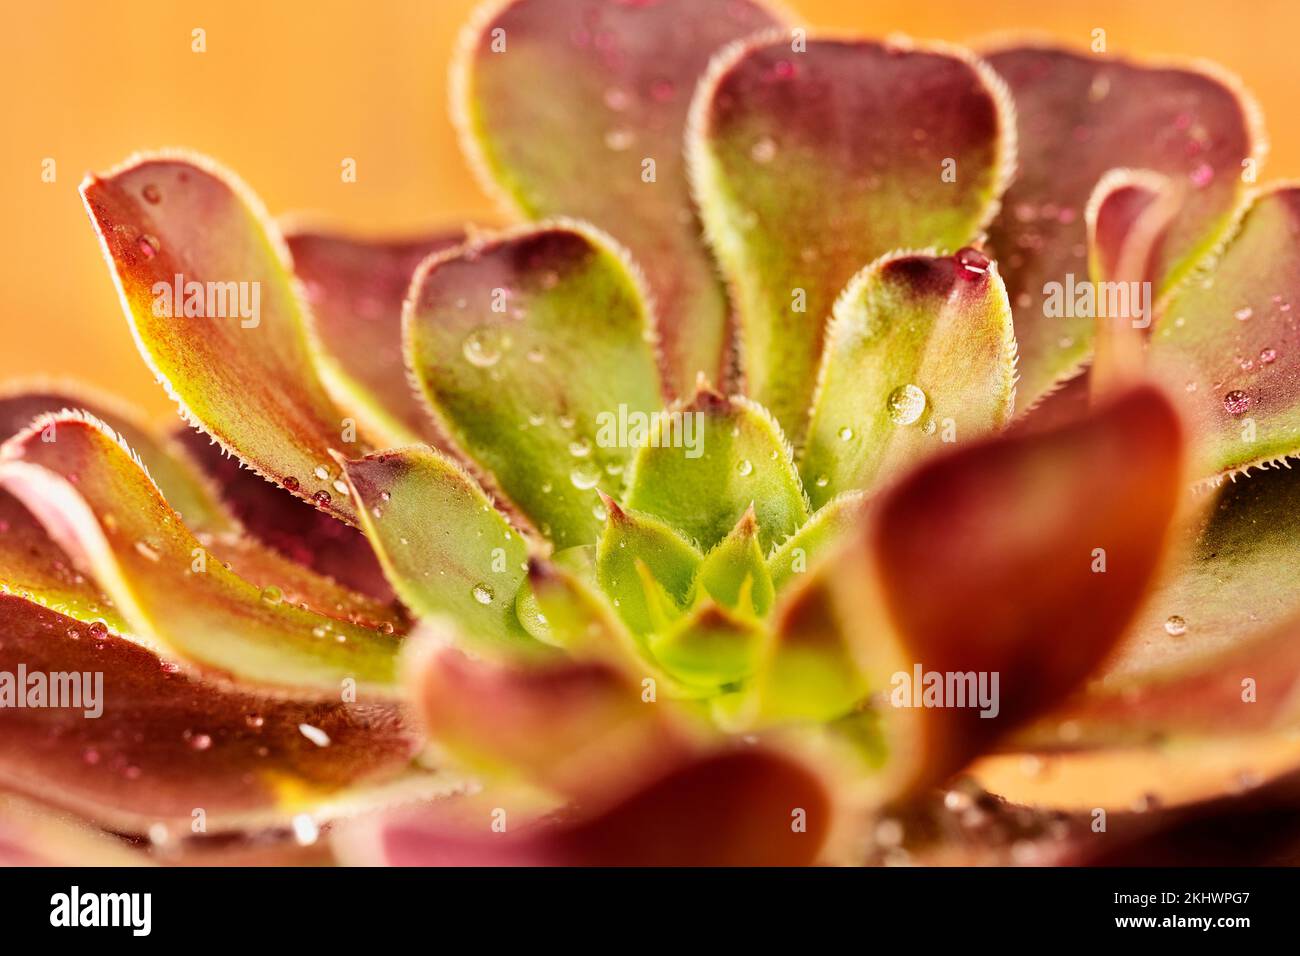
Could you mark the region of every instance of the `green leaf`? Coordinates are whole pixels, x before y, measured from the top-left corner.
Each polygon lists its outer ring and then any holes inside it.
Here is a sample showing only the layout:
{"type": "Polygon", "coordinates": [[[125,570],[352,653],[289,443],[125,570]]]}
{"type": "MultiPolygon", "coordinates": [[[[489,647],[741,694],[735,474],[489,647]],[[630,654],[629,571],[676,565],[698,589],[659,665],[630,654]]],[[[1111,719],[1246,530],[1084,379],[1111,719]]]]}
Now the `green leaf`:
{"type": "Polygon", "coordinates": [[[1162,311],[1149,346],[1154,371],[1181,400],[1190,421],[1196,478],[1216,477],[1300,453],[1300,337],[1295,309],[1300,309],[1300,187],[1279,187],[1263,193],[1253,202],[1221,252],[1207,262],[1205,270],[1176,289],[1162,311]]]}
{"type": "Polygon", "coordinates": [[[700,564],[694,582],[697,601],[704,594],[720,604],[742,616],[763,617],[771,607],[774,596],[774,589],[758,539],[758,525],[752,504],[731,532],[706,555],[700,564]]]}
{"type": "Polygon", "coordinates": [[[789,37],[768,34],[720,53],[696,93],[687,147],[692,179],[708,236],[734,293],[740,322],[742,363],[749,394],[770,409],[796,444],[801,442],[827,324],[836,296],[863,265],[892,250],[937,247],[952,250],[971,242],[992,217],[1014,161],[1013,117],[1001,87],[986,66],[951,49],[869,41],[809,40],[805,52],[792,53],[789,37]]]}
{"type": "Polygon", "coordinates": [[[762,407],[742,397],[726,398],[702,385],[689,404],[679,405],[657,421],[634,463],[627,505],[662,519],[705,549],[709,550],[726,536],[751,506],[755,508],[760,544],[765,551],[801,526],[808,517],[807,503],[780,427],[762,407]]]}
{"type": "Polygon", "coordinates": [[[299,301],[282,239],[249,189],[209,160],[194,156],[163,154],[139,157],[105,175],[86,178],[80,189],[116,282],[129,323],[146,361],[186,417],[260,474],[344,521],[356,523],[350,500],[337,486],[330,455],[333,449],[355,458],[365,450],[355,434],[355,422],[336,407],[315,372],[303,304],[299,301]],[[174,295],[179,280],[183,296],[174,295]]]}
{"type": "Polygon", "coordinates": [[[622,509],[612,499],[604,498],[608,519],[597,549],[596,570],[600,588],[613,601],[618,613],[636,635],[645,635],[655,629],[653,610],[636,565],[643,563],[650,575],[679,609],[687,603],[695,573],[702,557],[698,550],[662,521],[648,515],[622,509]]]}
{"type": "Polygon", "coordinates": [[[995,265],[975,250],[967,249],[952,257],[905,255],[882,258],[856,275],[836,302],[824,352],[800,470],[815,508],[840,493],[876,483],[949,444],[997,430],[1009,420],[1014,400],[1016,348],[1009,303],[995,265]]]}
{"type": "Polygon", "coordinates": [[[515,594],[526,575],[527,544],[465,470],[441,453],[422,445],[379,453],[341,465],[355,497],[363,526],[398,597],[421,616],[447,614],[475,642],[528,641],[514,609],[515,594]]]}
{"type": "Polygon", "coordinates": [[[645,302],[639,280],[620,249],[588,226],[559,224],[528,228],[471,243],[426,262],[417,275],[405,317],[408,364],[453,441],[495,479],[496,487],[559,549],[595,542],[605,518],[596,486],[619,493],[635,447],[617,425],[658,410],[662,403],[645,302]]]}
{"type": "Polygon", "coordinates": [[[836,497],[825,504],[794,534],[773,550],[767,562],[774,588],[778,594],[799,575],[806,572],[846,534],[861,523],[865,511],[866,495],[860,492],[849,492],[836,497]]]}
{"type": "Polygon", "coordinates": [[[1019,405],[1029,409],[1057,384],[1073,376],[1091,354],[1095,318],[1072,309],[1060,315],[1046,311],[1052,283],[1078,282],[1088,275],[1085,207],[1096,184],[1109,169],[1127,167],[1163,173],[1181,188],[1177,213],[1159,250],[1153,299],[1172,287],[1223,232],[1244,191],[1243,172],[1262,161],[1264,138],[1256,107],[1235,79],[1218,69],[1151,65],[1053,47],[1013,47],[988,52],[986,59],[1006,83],[1015,102],[1018,138],[1018,173],[1004,196],[999,216],[990,229],[990,245],[1007,280],[1020,354],[1019,405]]]}
{"type": "Polygon", "coordinates": [[[656,659],[673,676],[686,684],[713,689],[720,689],[744,680],[754,673],[763,639],[763,630],[760,624],[750,617],[732,612],[710,600],[704,599],[670,630],[653,635],[650,639],[650,647],[656,659]]]}
{"type": "Polygon", "coordinates": [[[724,9],[690,0],[661,0],[652,4],[614,4],[589,0],[518,0],[489,7],[465,32],[453,70],[453,112],[466,151],[485,186],[531,219],[570,214],[589,220],[625,244],[644,268],[658,307],[665,375],[675,394],[689,394],[698,372],[717,381],[724,371],[728,306],[711,257],[701,240],[685,173],[681,144],[692,89],[716,49],[778,22],[759,3],[731,0],[724,9]]]}

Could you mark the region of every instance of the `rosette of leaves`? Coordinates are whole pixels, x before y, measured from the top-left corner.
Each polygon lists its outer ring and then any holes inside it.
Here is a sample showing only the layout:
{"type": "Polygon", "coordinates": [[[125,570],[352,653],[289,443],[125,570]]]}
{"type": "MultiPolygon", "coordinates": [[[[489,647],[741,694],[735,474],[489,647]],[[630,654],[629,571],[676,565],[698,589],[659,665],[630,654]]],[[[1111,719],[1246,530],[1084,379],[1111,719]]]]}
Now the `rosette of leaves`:
{"type": "Polygon", "coordinates": [[[957,789],[923,825],[900,828],[937,787],[990,751],[1049,763],[1077,786],[1068,804],[1114,810],[1111,828],[1043,815],[1060,799],[995,756],[974,767],[978,779],[1052,823],[1014,838],[1022,859],[1111,859],[1167,817],[1126,812],[1135,789],[1189,805],[1290,770],[1295,764],[1298,483],[1280,464],[1300,449],[1300,339],[1290,307],[1300,281],[1300,192],[1286,185],[1250,190],[1264,147],[1251,101],[1222,74],[1031,46],[968,51],[937,44],[817,36],[754,2],[520,0],[488,7],[467,28],[453,71],[453,109],[471,163],[519,224],[379,242],[273,224],[247,187],[210,161],[184,153],[147,153],[81,187],[139,350],[194,430],[161,431],[110,400],[64,384],[15,385],[0,405],[8,439],[0,452],[0,582],[6,628],[0,663],[108,674],[106,718],[94,724],[51,711],[23,711],[0,742],[5,787],[169,848],[191,833],[290,829],[310,847],[321,824],[347,818],[331,848],[345,858],[405,862],[858,862],[884,851],[926,859],[1001,860],[1015,833],[968,828],[970,789],[957,789]],[[159,315],[156,287],[256,282],[261,320],[159,315]],[[925,674],[997,675],[996,707],[926,706],[925,674]],[[1045,300],[1079,283],[1098,294],[1054,313],[1045,300]],[[1135,294],[1118,316],[1097,303],[1120,288],[1135,294]]]}

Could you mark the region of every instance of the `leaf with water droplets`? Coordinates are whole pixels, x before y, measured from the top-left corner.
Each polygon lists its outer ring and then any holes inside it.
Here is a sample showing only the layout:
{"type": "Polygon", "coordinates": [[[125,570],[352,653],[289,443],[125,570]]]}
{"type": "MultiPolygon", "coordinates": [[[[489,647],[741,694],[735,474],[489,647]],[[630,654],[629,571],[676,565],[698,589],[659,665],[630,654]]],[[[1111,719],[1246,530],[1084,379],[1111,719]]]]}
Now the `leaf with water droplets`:
{"type": "Polygon", "coordinates": [[[971,242],[992,216],[1014,159],[1013,116],[989,69],[954,50],[869,41],[811,40],[804,52],[792,53],[789,38],[768,35],[720,53],[697,92],[687,146],[691,172],[707,233],[735,295],[740,322],[741,358],[749,395],[770,408],[795,443],[801,442],[827,325],[836,296],[865,264],[892,250],[936,246],[950,251],[971,242]]]}
{"type": "Polygon", "coordinates": [[[402,306],[416,268],[429,254],[453,247],[465,239],[459,230],[404,240],[366,240],[305,229],[288,228],[285,238],[293,259],[294,272],[303,284],[312,317],[321,375],[341,406],[359,411],[366,431],[392,447],[422,441],[436,445],[442,438],[402,372],[403,364],[401,322],[402,306]]]}
{"type": "Polygon", "coordinates": [[[1156,373],[1179,397],[1190,420],[1195,478],[1210,478],[1300,454],[1300,187],[1280,187],[1264,193],[1253,202],[1220,253],[1210,259],[1203,274],[1194,275],[1171,295],[1159,318],[1150,343],[1151,362],[1156,373]]]}
{"type": "Polygon", "coordinates": [[[874,484],[952,442],[970,440],[998,429],[1009,420],[1014,399],[1016,347],[1004,285],[991,261],[971,248],[950,257],[903,255],[884,258],[864,269],[850,282],[834,307],[799,470],[815,508],[842,492],[874,484]]]}
{"type": "Polygon", "coordinates": [[[759,543],[757,519],[752,504],[731,532],[704,557],[695,576],[694,586],[696,601],[706,596],[743,616],[760,618],[766,615],[774,600],[774,587],[764,559],[764,551],[759,543]]]}
{"type": "Polygon", "coordinates": [[[1254,474],[1247,480],[1225,484],[1210,505],[1186,554],[1173,561],[1106,672],[1117,677],[1138,677],[1148,672],[1180,666],[1224,652],[1300,613],[1300,563],[1294,559],[1300,534],[1300,470],[1280,468],[1254,474]]]}
{"type": "Polygon", "coordinates": [[[1020,407],[1030,408],[1059,382],[1072,376],[1090,356],[1095,320],[1091,311],[1073,309],[1062,299],[1059,313],[1050,299],[1089,276],[1085,207],[1102,174],[1116,167],[1140,168],[1166,175],[1179,189],[1178,210],[1159,249],[1153,299],[1175,284],[1223,232],[1244,190],[1244,172],[1254,175],[1264,147],[1256,111],[1235,80],[1220,72],[1191,67],[1146,66],[1121,59],[1046,47],[1013,47],[990,51],[985,58],[1007,84],[1015,102],[1018,137],[1018,173],[1004,197],[999,216],[990,229],[990,243],[1003,272],[1014,311],[1020,355],[1020,407]]]}
{"type": "Polygon", "coordinates": [[[251,684],[293,688],[327,695],[338,694],[341,680],[355,680],[359,692],[388,692],[393,678],[398,640],[391,635],[392,625],[368,628],[263,597],[263,588],[243,579],[212,558],[165,501],[133,456],[99,422],[68,412],[39,423],[0,446],[0,487],[20,500],[38,518],[56,544],[110,595],[131,633],[165,656],[237,677],[251,684]],[[57,442],[41,441],[45,424],[56,426],[57,442]]]}
{"type": "Polygon", "coordinates": [[[702,556],[698,550],[665,523],[649,515],[623,509],[610,499],[606,501],[609,517],[597,548],[596,570],[599,587],[614,604],[619,615],[636,635],[645,635],[656,629],[657,616],[653,611],[655,594],[647,594],[637,563],[643,564],[648,574],[664,591],[675,610],[686,606],[694,577],[702,556]]]}
{"type": "Polygon", "coordinates": [[[681,145],[692,89],[716,49],[778,22],[753,0],[732,0],[720,8],[690,0],[662,0],[653,4],[619,4],[588,0],[517,0],[489,8],[466,32],[453,70],[455,115],[463,143],[482,179],[531,219],[570,214],[587,219],[625,243],[645,271],[660,317],[660,342],[668,385],[678,394],[688,394],[699,372],[717,381],[725,371],[728,340],[726,296],[703,240],[690,198],[681,145]]]}
{"type": "Polygon", "coordinates": [[[314,475],[334,448],[354,458],[364,451],[355,434],[355,423],[333,403],[315,371],[303,304],[299,301],[283,242],[258,201],[243,184],[208,160],[176,155],[146,155],[104,175],[88,177],[80,189],[119,290],[126,316],[146,361],[187,417],[256,471],[344,521],[356,521],[348,497],[334,493],[331,481],[314,475]]]}
{"type": "Polygon", "coordinates": [[[26,793],[120,833],[189,836],[200,806],[209,835],[285,824],[296,814],[322,821],[402,798],[427,798],[446,790],[446,783],[411,767],[420,739],[403,709],[390,703],[325,701],[194,679],[169,668],[135,640],[92,627],[11,596],[0,596],[0,672],[13,673],[25,664],[28,673],[96,674],[97,700],[83,708],[7,708],[0,740],[0,779],[7,790],[26,793]],[[329,747],[318,747],[297,730],[305,722],[328,735],[329,747]],[[84,714],[102,706],[95,720],[84,714]]]}
{"type": "Polygon", "coordinates": [[[597,488],[619,493],[635,447],[635,430],[663,405],[645,301],[637,279],[617,246],[587,226],[562,224],[528,228],[471,243],[424,263],[416,278],[404,318],[409,366],[453,441],[494,479],[496,488],[560,549],[595,542],[604,520],[597,488]]]}
{"type": "Polygon", "coordinates": [[[808,517],[807,503],[780,427],[762,407],[742,397],[727,398],[702,385],[690,403],[675,406],[652,426],[649,438],[636,457],[626,505],[659,517],[705,549],[711,549],[728,534],[752,504],[755,509],[762,549],[769,550],[773,543],[796,531],[808,517]],[[673,435],[686,436],[687,440],[672,441],[673,435]]]}
{"type": "Polygon", "coordinates": [[[399,598],[419,615],[448,615],[469,639],[476,642],[530,642],[515,613],[515,596],[525,576],[526,542],[464,469],[434,449],[417,446],[380,453],[343,464],[344,473],[356,498],[363,525],[399,598]]]}

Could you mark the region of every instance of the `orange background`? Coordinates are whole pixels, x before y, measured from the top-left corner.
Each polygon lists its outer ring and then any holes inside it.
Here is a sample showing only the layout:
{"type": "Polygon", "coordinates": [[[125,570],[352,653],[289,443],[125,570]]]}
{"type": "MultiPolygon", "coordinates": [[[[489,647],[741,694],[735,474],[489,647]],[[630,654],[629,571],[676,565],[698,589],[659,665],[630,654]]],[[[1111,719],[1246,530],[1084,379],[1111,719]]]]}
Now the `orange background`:
{"type": "MultiPolygon", "coordinates": [[[[4,92],[0,185],[5,228],[0,236],[0,289],[4,293],[0,378],[34,374],[76,376],[116,392],[161,415],[169,404],[139,359],[76,189],[84,172],[112,166],[137,149],[183,145],[210,154],[240,173],[274,212],[319,211],[329,222],[370,233],[405,231],[492,214],[492,208],[463,163],[447,113],[447,66],[456,37],[475,0],[113,0],[43,0],[37,4],[7,0],[0,40],[0,87],[4,92]],[[338,174],[343,156],[358,160],[358,183],[343,185],[338,174]],[[207,53],[191,53],[191,29],[207,30],[207,53]],[[41,182],[41,162],[48,156],[57,161],[57,182],[41,182]]],[[[1033,31],[1086,47],[1092,28],[1105,28],[1110,53],[1206,57],[1241,75],[1264,108],[1273,147],[1263,178],[1300,175],[1300,120],[1295,102],[1300,5],[1291,0],[1092,0],[790,0],[785,5],[802,25],[880,35],[897,32],[964,42],[998,31],[1033,31]]]]}

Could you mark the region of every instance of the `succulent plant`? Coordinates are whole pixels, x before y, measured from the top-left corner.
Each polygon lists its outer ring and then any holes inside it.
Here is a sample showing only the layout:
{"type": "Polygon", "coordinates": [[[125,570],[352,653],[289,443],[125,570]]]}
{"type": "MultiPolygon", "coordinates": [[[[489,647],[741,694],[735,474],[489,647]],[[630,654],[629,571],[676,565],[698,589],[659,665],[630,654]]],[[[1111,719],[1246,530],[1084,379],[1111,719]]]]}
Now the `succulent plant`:
{"type": "MultiPolygon", "coordinates": [[[[1140,64],[1040,45],[990,48],[809,36],[757,2],[516,0],[487,7],[467,28],[454,68],[453,110],[471,163],[520,224],[380,242],[273,223],[249,189],[210,160],[178,151],[143,155],[83,182],[82,193],[140,351],[192,429],[165,431],[78,385],[15,383],[0,402],[0,599],[5,622],[0,671],[104,673],[103,718],[32,706],[4,714],[0,777],[7,789],[75,812],[95,826],[226,860],[191,834],[292,832],[312,856],[324,822],[342,859],[394,862],[806,863],[886,860],[1073,861],[1118,854],[1167,818],[1128,811],[1114,784],[1134,755],[1167,780],[1140,784],[1168,803],[1218,797],[1293,768],[1300,630],[1300,482],[1278,464],[1300,451],[1300,335],[1290,306],[1300,287],[1300,188],[1249,190],[1265,148],[1255,109],[1233,80],[1209,68],[1140,64]],[[1021,755],[1083,777],[1069,816],[988,761],[934,804],[934,791],[986,753],[1021,755]]],[[[55,858],[77,833],[26,846],[55,858]]]]}

